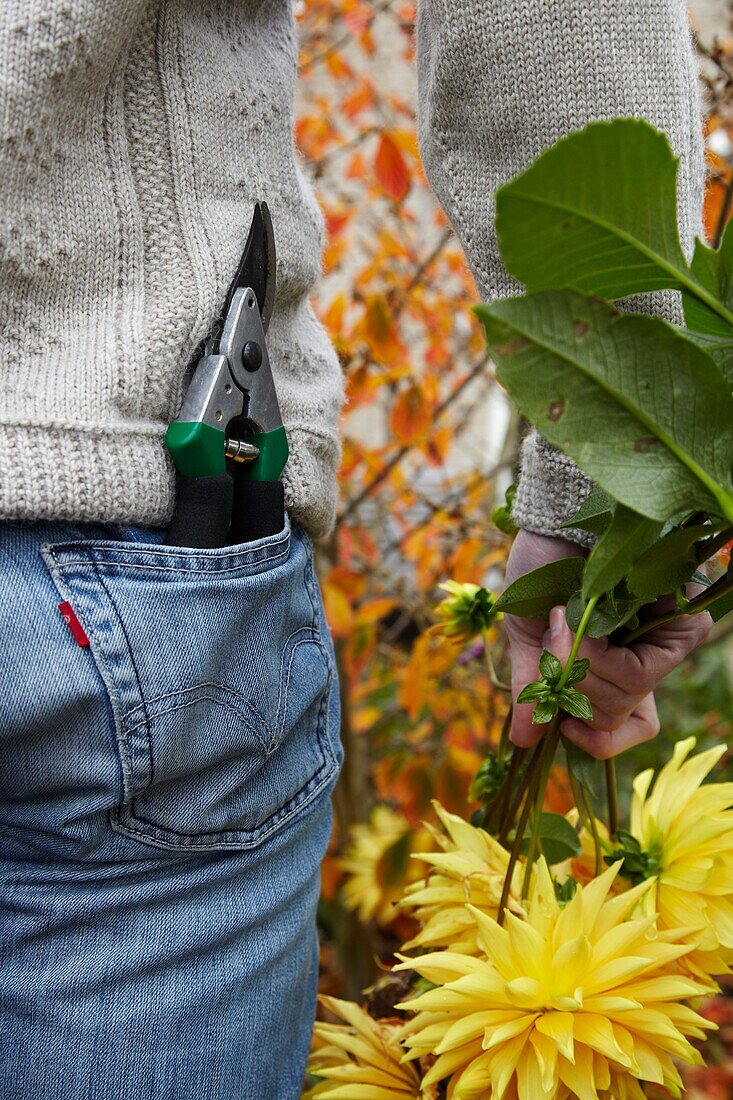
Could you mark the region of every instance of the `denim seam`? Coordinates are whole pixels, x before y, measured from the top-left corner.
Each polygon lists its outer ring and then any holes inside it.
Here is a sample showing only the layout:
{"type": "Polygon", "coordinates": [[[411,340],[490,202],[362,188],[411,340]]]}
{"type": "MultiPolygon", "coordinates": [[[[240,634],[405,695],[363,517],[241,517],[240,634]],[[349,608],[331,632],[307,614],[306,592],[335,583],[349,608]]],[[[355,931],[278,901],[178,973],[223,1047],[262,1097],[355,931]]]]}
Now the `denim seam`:
{"type": "MultiPolygon", "coordinates": [[[[192,548],[184,549],[156,544],[148,546],[136,544],[134,550],[124,544],[120,544],[120,551],[112,550],[112,553],[166,557],[176,557],[188,559],[198,556],[198,551],[192,548]]],[[[289,541],[292,531],[286,531],[282,537],[273,542],[269,542],[259,550],[245,550],[239,549],[227,550],[223,548],[215,550],[212,554],[212,561],[231,557],[243,559],[249,557],[253,559],[255,555],[265,550],[273,549],[289,541]]],[[[54,553],[58,551],[62,553],[77,549],[81,546],[89,552],[109,550],[109,546],[104,543],[91,541],[85,543],[75,542],[47,544],[44,548],[54,553]]]]}
{"type": "Polygon", "coordinates": [[[152,830],[161,833],[165,832],[181,838],[177,842],[154,837],[150,831],[135,828],[121,822],[118,815],[119,809],[112,811],[116,829],[136,839],[143,839],[154,846],[171,850],[183,851],[239,849],[251,849],[269,838],[299,812],[307,807],[328,783],[333,775],[336,765],[335,759],[329,753],[329,759],[324,758],[320,767],[289,801],[266,820],[264,824],[253,830],[233,830],[216,834],[177,834],[172,830],[164,830],[152,825],[152,830]],[[315,781],[315,787],[303,798],[299,797],[315,781]],[[202,842],[204,836],[212,836],[212,840],[206,843],[202,842]],[[282,817],[277,816],[288,807],[292,807],[282,817]],[[228,841],[225,837],[234,838],[228,841]]]}
{"type": "MultiPolygon", "coordinates": [[[[133,648],[122,617],[116,602],[109,589],[97,568],[95,563],[94,571],[101,589],[107,598],[114,612],[127,646],[127,655],[133,670],[138,693],[143,710],[147,718],[147,710],[139,671],[133,653],[133,648]]],[[[131,730],[125,731],[129,734],[131,730]]]]}
{"type": "Polygon", "coordinates": [[[318,608],[318,604],[315,594],[314,561],[312,554],[306,555],[306,563],[304,573],[304,583],[309,596],[313,612],[313,628],[320,640],[321,636],[318,608]]]}
{"type": "MultiPolygon", "coordinates": [[[[264,717],[248,697],[227,684],[222,684],[214,680],[207,680],[202,683],[194,684],[189,687],[179,687],[174,691],[169,691],[161,695],[153,695],[132,707],[125,714],[122,720],[126,723],[143,706],[147,713],[147,707],[152,707],[152,703],[161,703],[168,698],[174,698],[180,695],[187,695],[205,690],[208,688],[231,695],[249,708],[261,725],[266,728],[267,724],[264,717]]],[[[156,711],[153,707],[149,713],[151,722],[156,718],[160,718],[164,714],[168,714],[168,708],[163,711],[156,711]]],[[[129,733],[143,723],[145,718],[137,719],[134,725],[127,727],[129,733]]],[[[194,699],[194,703],[201,698],[207,698],[211,696],[198,694],[194,699]]]]}
{"type": "MultiPolygon", "coordinates": [[[[290,650],[287,672],[283,683],[283,673],[286,649],[281,659],[280,686],[277,711],[274,726],[274,739],[267,753],[268,757],[274,753],[282,742],[283,736],[283,729],[287,712],[287,706],[293,662],[297,649],[303,644],[315,644],[319,651],[323,651],[320,640],[313,637],[308,637],[300,640],[294,644],[290,650]]],[[[285,646],[289,645],[291,639],[299,631],[292,633],[285,646]]],[[[301,628],[301,630],[310,630],[310,628],[301,628]]]]}
{"type": "MultiPolygon", "coordinates": [[[[170,850],[185,851],[198,851],[236,849],[250,849],[261,843],[277,831],[301,810],[306,808],[327,784],[333,775],[336,765],[335,757],[329,749],[328,757],[321,751],[322,763],[316,771],[291,798],[262,824],[253,830],[231,830],[213,834],[178,834],[173,830],[161,828],[152,824],[150,830],[137,829],[120,821],[119,813],[125,807],[118,807],[110,812],[114,827],[119,831],[135,839],[142,839],[154,846],[170,850]],[[170,834],[181,838],[177,842],[154,837],[153,832],[170,834]],[[312,783],[316,784],[304,799],[299,797],[312,783]],[[212,840],[206,844],[202,842],[204,836],[212,836],[212,840]],[[282,817],[278,816],[288,807],[292,807],[282,817]],[[225,841],[225,837],[239,838],[225,841]]],[[[318,741],[322,750],[322,734],[319,729],[318,741]]]]}
{"type": "MultiPolygon", "coordinates": [[[[123,793],[132,791],[133,770],[126,733],[124,729],[124,720],[114,677],[104,655],[104,649],[93,624],[88,621],[83,624],[91,643],[91,656],[96,665],[106,690],[112,711],[115,729],[115,735],[122,772],[122,781],[123,793]]],[[[74,592],[65,575],[63,567],[56,558],[53,545],[45,545],[40,552],[46,563],[60,593],[73,605],[74,599],[74,592]]]]}
{"type": "Polygon", "coordinates": [[[288,555],[287,547],[284,551],[255,561],[243,562],[222,568],[203,568],[190,565],[186,567],[180,567],[169,565],[136,564],[123,558],[116,560],[108,560],[93,558],[78,558],[66,559],[64,564],[85,568],[101,566],[168,573],[216,575],[237,572],[245,569],[252,570],[256,567],[267,565],[288,555]]]}
{"type": "Polygon", "coordinates": [[[256,715],[262,724],[266,725],[265,719],[256,707],[240,692],[228,685],[215,681],[205,681],[185,688],[181,688],[154,696],[148,697],[138,704],[126,711],[125,720],[129,719],[140,709],[176,696],[180,696],[204,689],[216,689],[229,694],[246,703],[256,715]]]}

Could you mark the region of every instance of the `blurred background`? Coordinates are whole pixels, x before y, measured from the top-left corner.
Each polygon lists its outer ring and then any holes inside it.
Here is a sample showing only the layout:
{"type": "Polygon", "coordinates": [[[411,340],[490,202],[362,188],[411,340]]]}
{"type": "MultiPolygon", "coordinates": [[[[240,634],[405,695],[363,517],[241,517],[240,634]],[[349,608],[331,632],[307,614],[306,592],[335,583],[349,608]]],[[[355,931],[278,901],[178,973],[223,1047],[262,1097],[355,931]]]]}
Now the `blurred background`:
{"type": "MultiPolygon", "coordinates": [[[[347,387],[339,521],[332,538],[318,549],[320,574],[340,667],[346,764],[336,798],[336,827],[323,874],[320,926],[322,941],[321,987],[324,992],[355,997],[368,986],[379,997],[379,970],[410,931],[392,903],[408,879],[421,873],[409,854],[426,841],[422,821],[430,819],[432,798],[468,818],[471,782],[488,748],[496,743],[507,708],[506,695],[492,686],[481,646],[460,649],[431,630],[440,584],[450,578],[500,588],[511,539],[490,518],[513,478],[521,425],[494,378],[471,307],[478,298],[462,253],[428,187],[420,162],[415,131],[414,0],[301,0],[297,7],[302,42],[297,137],[305,168],[314,182],[328,228],[323,277],[315,305],[339,352],[347,387]]],[[[663,735],[621,761],[622,778],[668,759],[671,742],[695,733],[702,748],[733,735],[733,624],[725,620],[711,642],[668,681],[659,694],[663,735]]],[[[733,208],[733,4],[728,0],[692,0],[689,13],[701,64],[709,178],[704,219],[709,240],[717,240],[733,208]]],[[[688,1074],[691,1097],[733,1097],[733,999],[720,997],[709,1009],[722,1027],[705,1051],[711,1066],[688,1074]]],[[[551,808],[562,811],[570,805],[565,775],[557,768],[551,784],[551,808]]]]}

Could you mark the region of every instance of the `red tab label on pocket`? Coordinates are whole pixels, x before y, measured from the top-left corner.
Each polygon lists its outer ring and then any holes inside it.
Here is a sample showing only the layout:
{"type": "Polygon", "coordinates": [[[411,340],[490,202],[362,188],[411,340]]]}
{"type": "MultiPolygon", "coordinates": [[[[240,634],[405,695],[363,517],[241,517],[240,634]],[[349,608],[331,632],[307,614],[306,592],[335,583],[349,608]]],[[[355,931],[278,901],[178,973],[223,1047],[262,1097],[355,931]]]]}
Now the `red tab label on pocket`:
{"type": "Polygon", "coordinates": [[[64,601],[59,604],[59,610],[69,627],[74,638],[80,647],[89,647],[90,643],[88,637],[69,602],[64,601]]]}

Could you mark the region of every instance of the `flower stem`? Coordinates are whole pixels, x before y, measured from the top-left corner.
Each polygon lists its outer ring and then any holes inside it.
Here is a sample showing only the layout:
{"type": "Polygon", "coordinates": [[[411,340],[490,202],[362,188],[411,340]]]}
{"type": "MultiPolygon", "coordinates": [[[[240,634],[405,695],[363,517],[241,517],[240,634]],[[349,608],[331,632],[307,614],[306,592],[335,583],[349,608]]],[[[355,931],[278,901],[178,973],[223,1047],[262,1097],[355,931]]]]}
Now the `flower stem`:
{"type": "MultiPolygon", "coordinates": [[[[516,817],[524,795],[528,788],[532,779],[542,751],[542,742],[535,746],[521,781],[514,797],[502,815],[501,829],[498,838],[500,844],[505,845],[507,841],[512,824],[516,817]]],[[[517,757],[520,751],[523,755],[527,750],[514,748],[513,757],[517,757]]]]}
{"type": "Polygon", "coordinates": [[[690,601],[683,610],[675,609],[644,622],[634,629],[625,633],[616,643],[622,646],[630,644],[654,629],[676,619],[682,615],[689,615],[698,614],[704,611],[719,598],[733,592],[733,580],[725,575],[690,601]]]}
{"type": "Polygon", "coordinates": [[[511,729],[513,713],[513,705],[510,704],[502,726],[497,752],[498,761],[502,762],[505,758],[511,729]]]}
{"type": "Polygon", "coordinates": [[[511,850],[497,915],[497,922],[499,926],[503,925],[515,868],[518,861],[529,817],[533,804],[536,785],[534,781],[537,777],[537,769],[535,761],[539,761],[540,757],[534,754],[528,766],[528,771],[532,769],[531,781],[517,827],[511,850]]]}
{"type": "Polygon", "coordinates": [[[484,627],[481,633],[483,645],[484,659],[492,686],[503,692],[507,693],[511,693],[511,686],[504,683],[499,679],[495,669],[488,634],[488,629],[484,627]]]}
{"type": "Polygon", "coordinates": [[[605,771],[609,825],[609,832],[612,840],[616,841],[618,836],[619,822],[618,799],[618,790],[616,766],[615,759],[612,758],[605,761],[605,771]]]}
{"type": "MultiPolygon", "coordinates": [[[[551,768],[560,739],[560,724],[563,712],[559,711],[551,721],[542,740],[535,750],[520,787],[520,792],[503,824],[502,831],[505,840],[521,796],[522,787],[527,785],[527,794],[510,855],[510,860],[500,902],[498,918],[501,924],[509,893],[514,870],[520,851],[530,814],[534,808],[533,831],[523,879],[522,898],[527,896],[530,888],[533,864],[538,850],[542,809],[551,768]]],[[[557,687],[558,692],[564,687],[570,674],[592,614],[599,597],[594,597],[588,601],[577,629],[570,652],[557,687]]]]}
{"type": "Polygon", "coordinates": [[[531,800],[534,804],[534,816],[532,837],[528,851],[522,890],[522,899],[528,896],[531,879],[533,864],[539,848],[539,833],[543,806],[550,772],[560,738],[559,726],[561,715],[557,714],[549,725],[542,743],[543,748],[538,769],[538,778],[534,786],[531,800]]]}
{"type": "Polygon", "coordinates": [[[599,598],[597,596],[590,599],[587,603],[576,632],[570,653],[559,682],[557,686],[558,691],[564,688],[578,654],[579,649],[588,626],[591,617],[599,598]]]}
{"type": "Polygon", "coordinates": [[[586,790],[581,784],[580,789],[581,798],[584,804],[586,814],[594,845],[595,861],[595,876],[598,877],[602,872],[603,866],[601,846],[595,814],[586,790]]]}

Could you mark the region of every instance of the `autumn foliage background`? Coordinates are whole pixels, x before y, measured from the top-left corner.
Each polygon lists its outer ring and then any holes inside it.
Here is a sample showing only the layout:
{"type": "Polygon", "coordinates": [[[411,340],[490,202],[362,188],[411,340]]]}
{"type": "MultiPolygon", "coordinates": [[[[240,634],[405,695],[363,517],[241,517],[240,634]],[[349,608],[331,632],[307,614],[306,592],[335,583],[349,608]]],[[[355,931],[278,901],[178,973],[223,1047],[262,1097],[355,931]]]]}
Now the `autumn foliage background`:
{"type": "MultiPolygon", "coordinates": [[[[450,578],[500,588],[510,540],[490,519],[514,475],[520,426],[495,381],[471,307],[478,297],[463,255],[427,185],[417,150],[413,53],[415,2],[408,0],[308,0],[298,5],[302,44],[297,142],[324,211],[327,230],[324,274],[315,305],[339,352],[347,387],[340,511],[335,534],[319,551],[320,574],[340,670],[346,764],[336,798],[336,823],[331,851],[323,868],[321,990],[354,998],[370,985],[372,999],[391,995],[378,980],[380,965],[410,932],[391,904],[415,866],[409,854],[424,842],[423,820],[430,820],[432,798],[465,817],[471,815],[470,784],[488,748],[497,741],[507,707],[504,693],[492,686],[481,648],[457,649],[431,630],[440,583],[450,578]]],[[[670,742],[695,733],[700,747],[732,738],[731,646],[721,632],[659,692],[663,735],[622,760],[622,776],[668,758],[670,742]]],[[[708,238],[715,239],[730,215],[733,198],[733,25],[730,11],[699,44],[707,106],[710,181],[705,212],[708,238]]],[[[690,1076],[691,1097],[733,1096],[733,1002],[721,997],[710,1009],[723,1026],[707,1055],[712,1065],[690,1076]]],[[[561,811],[570,806],[565,776],[558,770],[551,785],[550,808],[561,811]]]]}

